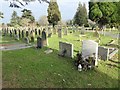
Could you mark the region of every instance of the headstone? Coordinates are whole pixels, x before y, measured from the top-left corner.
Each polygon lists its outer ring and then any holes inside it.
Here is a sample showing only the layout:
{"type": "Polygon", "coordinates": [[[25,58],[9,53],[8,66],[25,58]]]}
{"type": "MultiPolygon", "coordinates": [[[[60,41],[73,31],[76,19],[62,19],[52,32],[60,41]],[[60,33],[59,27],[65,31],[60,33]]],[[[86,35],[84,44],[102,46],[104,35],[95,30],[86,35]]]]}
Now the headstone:
{"type": "Polygon", "coordinates": [[[15,35],[15,39],[18,40],[19,40],[19,35],[17,35],[19,34],[15,35]]]}
{"type": "Polygon", "coordinates": [[[35,36],[33,31],[31,31],[31,42],[34,42],[34,38],[35,36]]]}
{"type": "Polygon", "coordinates": [[[21,38],[21,31],[19,29],[19,38],[21,38]]]}
{"type": "Polygon", "coordinates": [[[51,37],[52,36],[52,32],[50,27],[48,27],[48,37],[51,37]]]}
{"type": "Polygon", "coordinates": [[[95,37],[96,37],[97,40],[96,40],[99,44],[101,39],[100,38],[100,33],[99,35],[98,29],[96,29],[93,35],[95,37]]]}
{"type": "Polygon", "coordinates": [[[68,57],[73,58],[73,44],[65,42],[61,42],[60,40],[59,45],[59,54],[60,56],[64,56],[68,57]]]}
{"type": "Polygon", "coordinates": [[[85,34],[86,30],[85,32],[85,27],[83,25],[80,32],[80,34],[85,34]]]}
{"type": "Polygon", "coordinates": [[[104,47],[100,46],[98,48],[98,56],[100,56],[100,59],[104,60],[108,60],[109,58],[109,48],[104,47]]]}
{"type": "Polygon", "coordinates": [[[56,25],[53,29],[53,33],[56,34],[57,32],[57,27],[56,25]]]}
{"type": "Polygon", "coordinates": [[[97,65],[98,57],[98,43],[97,43],[92,40],[86,40],[82,41],[82,57],[85,59],[89,57],[90,56],[94,55],[95,57],[95,67],[97,65]]]}
{"type": "Polygon", "coordinates": [[[17,31],[18,30],[14,29],[14,34],[17,35],[17,31]]]}
{"type": "Polygon", "coordinates": [[[64,35],[67,35],[68,34],[68,30],[66,26],[64,29],[64,35]]]}
{"type": "Polygon", "coordinates": [[[35,39],[32,35],[31,38],[31,42],[32,42],[36,41],[33,39],[35,39]]]}
{"type": "Polygon", "coordinates": [[[37,35],[37,29],[35,29],[35,35],[37,35]]]}
{"type": "Polygon", "coordinates": [[[27,36],[25,39],[24,39],[26,44],[29,44],[29,40],[27,36]]]}
{"type": "Polygon", "coordinates": [[[42,34],[42,38],[43,46],[47,46],[47,38],[46,34],[45,29],[43,29],[42,34]]]}
{"type": "Polygon", "coordinates": [[[39,28],[38,33],[40,37],[41,32],[39,28]]]}
{"type": "Polygon", "coordinates": [[[62,29],[60,27],[58,30],[58,37],[61,38],[62,38],[62,29]]]}
{"type": "Polygon", "coordinates": [[[22,30],[22,38],[24,38],[24,30],[22,30]]]}
{"type": "Polygon", "coordinates": [[[29,32],[27,30],[26,32],[26,37],[28,37],[29,36],[29,32]]]}
{"type": "Polygon", "coordinates": [[[41,37],[37,37],[37,48],[42,48],[43,44],[42,43],[42,38],[41,37]]]}
{"type": "Polygon", "coordinates": [[[10,29],[10,37],[12,37],[12,31],[10,29]]]}

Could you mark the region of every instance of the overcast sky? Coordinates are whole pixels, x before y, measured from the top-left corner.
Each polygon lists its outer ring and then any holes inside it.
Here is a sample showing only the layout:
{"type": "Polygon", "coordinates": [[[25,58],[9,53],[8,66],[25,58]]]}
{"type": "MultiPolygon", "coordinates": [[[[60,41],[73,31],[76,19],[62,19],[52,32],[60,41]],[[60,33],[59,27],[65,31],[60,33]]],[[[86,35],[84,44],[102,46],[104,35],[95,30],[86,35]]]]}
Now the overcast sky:
{"type": "MultiPolygon", "coordinates": [[[[21,14],[21,10],[26,9],[28,9],[32,11],[33,15],[37,21],[40,17],[41,16],[46,15],[47,17],[47,12],[48,4],[44,2],[41,3],[41,4],[37,1],[33,2],[26,6],[21,9],[14,8],[10,8],[9,5],[10,3],[6,1],[2,0],[0,0],[0,12],[1,10],[4,14],[4,18],[2,19],[1,20],[2,23],[8,23],[10,20],[12,14],[14,10],[17,12],[18,16],[21,16],[22,12],[21,14]]],[[[87,4],[86,5],[87,11],[88,9],[88,1],[90,0],[57,0],[57,4],[58,2],[60,13],[61,11],[62,20],[68,20],[73,18],[78,7],[79,2],[87,4]]]]}

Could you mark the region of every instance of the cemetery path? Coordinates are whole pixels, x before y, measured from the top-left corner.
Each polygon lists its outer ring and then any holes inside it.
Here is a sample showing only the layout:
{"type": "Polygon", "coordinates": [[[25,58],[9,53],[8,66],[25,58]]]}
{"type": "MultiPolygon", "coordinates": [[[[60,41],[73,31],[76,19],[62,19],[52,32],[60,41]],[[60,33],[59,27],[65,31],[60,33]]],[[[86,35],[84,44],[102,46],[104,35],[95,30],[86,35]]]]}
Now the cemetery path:
{"type": "Polygon", "coordinates": [[[13,44],[0,44],[0,50],[4,51],[11,50],[15,50],[27,48],[34,47],[32,45],[24,44],[17,43],[13,44]]]}

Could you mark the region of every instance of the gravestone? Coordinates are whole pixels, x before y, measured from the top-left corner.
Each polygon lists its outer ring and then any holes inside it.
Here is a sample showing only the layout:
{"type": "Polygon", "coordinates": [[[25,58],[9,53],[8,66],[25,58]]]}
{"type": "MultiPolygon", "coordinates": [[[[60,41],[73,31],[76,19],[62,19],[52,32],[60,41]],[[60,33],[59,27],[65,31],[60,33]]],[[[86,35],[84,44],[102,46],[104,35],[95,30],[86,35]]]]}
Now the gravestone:
{"type": "Polygon", "coordinates": [[[37,35],[37,29],[35,29],[35,35],[37,35]]]}
{"type": "Polygon", "coordinates": [[[64,56],[68,57],[73,58],[73,44],[66,42],[61,42],[60,40],[59,45],[59,54],[60,56],[64,56]]]}
{"type": "Polygon", "coordinates": [[[14,34],[17,35],[17,31],[18,30],[14,29],[14,34]]]}
{"type": "Polygon", "coordinates": [[[12,37],[12,31],[10,29],[10,37],[12,37]]]}
{"type": "Polygon", "coordinates": [[[27,30],[26,32],[26,37],[28,37],[29,36],[29,32],[27,30]]]}
{"type": "Polygon", "coordinates": [[[96,28],[96,29],[93,35],[95,38],[96,36],[96,42],[100,43],[101,37],[100,39],[100,35],[98,31],[99,29],[97,25],[96,28]]]}
{"type": "Polygon", "coordinates": [[[8,31],[9,31],[7,27],[7,33],[8,35],[8,31]]]}
{"type": "Polygon", "coordinates": [[[31,31],[31,42],[34,42],[35,36],[33,31],[31,31]]]}
{"type": "Polygon", "coordinates": [[[19,38],[21,38],[21,31],[19,29],[19,38]]]}
{"type": "Polygon", "coordinates": [[[56,34],[57,32],[57,27],[56,25],[53,29],[53,33],[56,34]]]}
{"type": "Polygon", "coordinates": [[[50,27],[48,27],[48,37],[51,37],[52,36],[52,32],[50,27]]]}
{"type": "Polygon", "coordinates": [[[24,38],[24,30],[22,30],[22,38],[24,38]]]}
{"type": "Polygon", "coordinates": [[[24,37],[26,38],[24,39],[26,44],[29,44],[29,38],[28,37],[24,37]]]}
{"type": "Polygon", "coordinates": [[[58,30],[58,37],[61,38],[62,38],[62,29],[60,27],[58,30]]]}
{"type": "Polygon", "coordinates": [[[80,33],[81,34],[85,34],[86,31],[84,26],[82,26],[80,33]]]}
{"type": "Polygon", "coordinates": [[[98,43],[97,43],[92,40],[86,40],[82,41],[82,57],[85,59],[89,57],[90,56],[94,55],[95,57],[95,67],[97,65],[98,57],[98,43]]]}
{"type": "Polygon", "coordinates": [[[109,56],[109,48],[104,47],[100,46],[98,48],[98,54],[100,57],[100,59],[104,60],[108,60],[109,56]]]}
{"type": "Polygon", "coordinates": [[[38,31],[39,37],[41,33],[41,32],[40,28],[38,31]]]}
{"type": "Polygon", "coordinates": [[[47,38],[46,34],[45,29],[43,29],[42,34],[42,40],[43,46],[47,46],[48,42],[47,44],[47,38]]]}
{"type": "Polygon", "coordinates": [[[37,48],[42,48],[43,44],[42,43],[42,38],[41,37],[37,37],[37,48]]]}
{"type": "Polygon", "coordinates": [[[67,35],[68,33],[68,28],[66,26],[64,29],[64,35],[67,35]]]}

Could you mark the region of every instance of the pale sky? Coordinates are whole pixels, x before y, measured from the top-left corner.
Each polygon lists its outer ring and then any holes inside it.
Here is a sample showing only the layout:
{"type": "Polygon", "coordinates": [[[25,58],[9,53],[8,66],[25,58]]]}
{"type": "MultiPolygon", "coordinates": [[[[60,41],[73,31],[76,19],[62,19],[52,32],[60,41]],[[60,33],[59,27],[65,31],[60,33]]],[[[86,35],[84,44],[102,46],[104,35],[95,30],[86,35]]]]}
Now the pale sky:
{"type": "MultiPolygon", "coordinates": [[[[10,8],[9,5],[10,3],[6,1],[2,0],[0,0],[0,12],[1,10],[4,14],[4,18],[0,20],[0,22],[4,23],[8,23],[10,21],[11,17],[12,14],[14,10],[17,12],[18,16],[21,16],[22,12],[21,14],[21,10],[26,9],[28,9],[32,11],[33,15],[37,21],[41,16],[46,15],[47,17],[47,12],[48,4],[44,2],[41,3],[41,4],[37,1],[31,3],[27,6],[23,7],[22,9],[14,8],[10,8]]],[[[88,1],[90,0],[57,0],[57,2],[59,7],[60,13],[61,11],[62,20],[68,20],[73,18],[75,14],[78,7],[79,2],[87,4],[86,5],[87,11],[88,9],[88,1]]]]}

